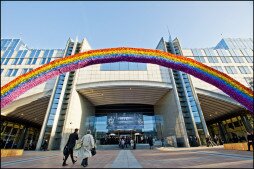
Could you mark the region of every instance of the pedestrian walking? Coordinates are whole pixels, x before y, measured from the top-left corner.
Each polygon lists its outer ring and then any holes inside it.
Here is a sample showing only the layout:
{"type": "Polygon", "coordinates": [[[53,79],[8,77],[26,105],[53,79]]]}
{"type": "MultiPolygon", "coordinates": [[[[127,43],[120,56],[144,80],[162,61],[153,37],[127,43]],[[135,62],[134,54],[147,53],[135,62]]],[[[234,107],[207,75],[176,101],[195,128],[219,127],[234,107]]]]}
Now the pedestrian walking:
{"type": "Polygon", "coordinates": [[[79,139],[78,135],[77,132],[78,134],[78,129],[76,128],[74,132],[75,133],[70,134],[70,135],[67,142],[66,146],[65,146],[68,150],[68,152],[65,156],[62,166],[67,166],[68,164],[66,162],[70,154],[72,161],[72,163],[75,164],[76,160],[74,160],[73,155],[73,148],[75,147],[76,141],[77,140],[79,139]]]}
{"type": "Polygon", "coordinates": [[[153,150],[153,143],[154,145],[153,138],[154,137],[150,136],[148,138],[148,142],[151,150],[152,148],[153,150]]]}
{"type": "Polygon", "coordinates": [[[135,140],[131,139],[130,144],[131,144],[131,148],[134,149],[134,141],[135,140]]]}
{"type": "Polygon", "coordinates": [[[250,151],[250,145],[252,145],[253,150],[254,148],[254,137],[253,132],[251,133],[247,132],[248,148],[247,152],[248,151],[250,151]]]}
{"type": "Polygon", "coordinates": [[[162,147],[165,147],[165,139],[162,137],[161,139],[162,147]]]}
{"type": "Polygon", "coordinates": [[[87,130],[87,134],[83,136],[81,140],[82,144],[81,148],[77,150],[77,152],[76,153],[78,157],[83,159],[81,163],[82,166],[84,167],[88,166],[88,158],[93,156],[92,155],[91,151],[94,147],[95,149],[95,144],[93,136],[91,135],[91,131],[89,130],[87,130]]]}
{"type": "Polygon", "coordinates": [[[46,151],[48,147],[48,141],[45,139],[43,142],[42,146],[42,150],[46,151]]]}
{"type": "Polygon", "coordinates": [[[125,141],[122,137],[121,144],[121,148],[124,149],[125,143],[125,141]]]}

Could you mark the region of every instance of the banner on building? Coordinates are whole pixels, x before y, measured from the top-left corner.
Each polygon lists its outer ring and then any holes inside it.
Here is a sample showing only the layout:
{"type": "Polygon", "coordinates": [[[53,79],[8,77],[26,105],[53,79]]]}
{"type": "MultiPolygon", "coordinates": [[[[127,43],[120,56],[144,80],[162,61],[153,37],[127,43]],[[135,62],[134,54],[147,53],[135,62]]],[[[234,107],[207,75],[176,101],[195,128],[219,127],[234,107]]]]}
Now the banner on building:
{"type": "Polygon", "coordinates": [[[143,114],[141,113],[110,113],[108,114],[107,115],[107,129],[110,130],[132,130],[143,129],[144,127],[143,114]]]}

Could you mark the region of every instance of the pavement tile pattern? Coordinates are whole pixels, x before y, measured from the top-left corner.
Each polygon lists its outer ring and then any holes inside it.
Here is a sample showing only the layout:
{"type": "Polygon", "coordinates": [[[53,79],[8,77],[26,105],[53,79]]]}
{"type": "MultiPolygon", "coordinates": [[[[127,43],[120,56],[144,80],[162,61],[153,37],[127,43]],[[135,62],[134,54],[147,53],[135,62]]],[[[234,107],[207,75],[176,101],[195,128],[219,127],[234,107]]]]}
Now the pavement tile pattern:
{"type": "MultiPolygon", "coordinates": [[[[122,150],[97,150],[97,154],[89,159],[87,168],[253,168],[253,152],[232,150],[225,150],[220,146],[215,147],[211,147],[183,148],[155,148],[151,150],[150,149],[122,150]]],[[[1,168],[83,168],[80,164],[82,159],[78,159],[77,163],[72,164],[70,157],[68,158],[67,163],[70,164],[66,167],[62,167],[63,156],[61,151],[25,151],[22,157],[7,157],[1,158],[1,168]]]]}

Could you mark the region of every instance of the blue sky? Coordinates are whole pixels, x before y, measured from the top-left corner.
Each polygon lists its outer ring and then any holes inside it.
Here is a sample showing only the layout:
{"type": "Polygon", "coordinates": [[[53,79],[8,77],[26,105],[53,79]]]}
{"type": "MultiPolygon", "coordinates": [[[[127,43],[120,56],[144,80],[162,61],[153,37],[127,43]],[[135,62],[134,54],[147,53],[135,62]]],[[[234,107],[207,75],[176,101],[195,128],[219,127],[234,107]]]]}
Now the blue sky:
{"type": "Polygon", "coordinates": [[[78,1],[72,2],[48,2],[50,1],[40,2],[1,2],[1,38],[18,38],[21,36],[23,40],[31,48],[65,48],[66,41],[70,36],[73,40],[77,36],[81,39],[86,36],[93,49],[124,46],[129,47],[155,48],[162,36],[167,39],[168,35],[167,26],[169,29],[173,38],[178,37],[183,48],[208,47],[215,46],[222,37],[237,37],[248,38],[253,36],[253,2],[249,1],[241,2],[188,2],[184,1],[180,2],[175,2],[171,1],[167,2],[157,2],[147,1],[134,2],[128,1],[124,2],[82,2],[78,1]]]}

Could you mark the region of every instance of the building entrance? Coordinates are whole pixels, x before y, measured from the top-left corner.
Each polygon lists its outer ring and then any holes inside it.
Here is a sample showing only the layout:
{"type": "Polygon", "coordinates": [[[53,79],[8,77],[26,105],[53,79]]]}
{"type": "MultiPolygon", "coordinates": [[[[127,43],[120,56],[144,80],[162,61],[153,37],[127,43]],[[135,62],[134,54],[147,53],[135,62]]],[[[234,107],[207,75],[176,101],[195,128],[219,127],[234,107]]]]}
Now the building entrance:
{"type": "Polygon", "coordinates": [[[130,140],[132,139],[136,141],[136,143],[147,143],[147,139],[149,135],[157,136],[156,124],[155,117],[153,110],[153,106],[148,105],[144,106],[137,105],[133,106],[126,105],[118,106],[113,105],[111,108],[105,109],[99,109],[95,114],[94,133],[95,137],[99,144],[103,145],[112,144],[119,144],[119,140],[123,138],[124,139],[130,140]]]}

